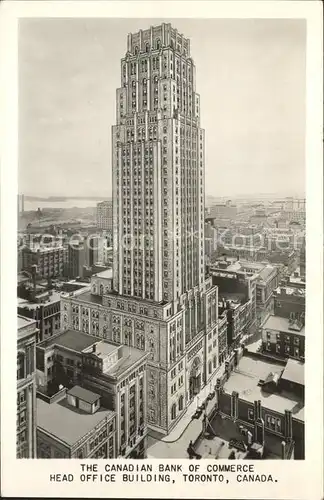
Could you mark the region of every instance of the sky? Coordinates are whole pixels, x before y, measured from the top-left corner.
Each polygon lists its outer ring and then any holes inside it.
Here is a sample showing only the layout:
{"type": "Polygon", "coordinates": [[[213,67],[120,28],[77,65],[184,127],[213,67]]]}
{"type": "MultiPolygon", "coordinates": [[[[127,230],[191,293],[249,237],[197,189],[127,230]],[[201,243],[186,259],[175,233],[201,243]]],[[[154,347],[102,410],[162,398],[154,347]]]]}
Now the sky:
{"type": "Polygon", "coordinates": [[[305,188],[305,92],[306,26],[305,20],[279,19],[267,20],[255,19],[47,19],[20,19],[19,31],[19,191],[28,195],[51,196],[111,196],[111,127],[116,121],[115,110],[116,90],[120,85],[120,60],[126,53],[127,34],[164,22],[169,22],[191,40],[191,54],[196,65],[196,91],[201,95],[201,125],[206,131],[206,166],[205,179],[207,195],[229,197],[268,193],[280,196],[303,195],[305,188]]]}

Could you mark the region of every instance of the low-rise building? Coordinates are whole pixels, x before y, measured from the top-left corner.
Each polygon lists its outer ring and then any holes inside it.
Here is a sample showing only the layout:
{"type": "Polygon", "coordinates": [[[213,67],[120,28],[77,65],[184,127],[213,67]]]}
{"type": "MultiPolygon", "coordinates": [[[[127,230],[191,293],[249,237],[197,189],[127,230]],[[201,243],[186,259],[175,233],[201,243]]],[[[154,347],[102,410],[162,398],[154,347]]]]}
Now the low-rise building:
{"type": "Polygon", "coordinates": [[[294,312],[289,319],[280,316],[270,315],[262,325],[262,347],[263,351],[273,354],[279,357],[287,358],[291,357],[300,360],[305,360],[305,327],[301,319],[294,316],[294,312]]]}
{"type": "Polygon", "coordinates": [[[36,458],[36,373],[35,352],[36,340],[38,333],[36,326],[36,322],[27,318],[18,315],[17,361],[17,416],[16,437],[17,451],[16,449],[17,458],[36,458]]]}
{"type": "Polygon", "coordinates": [[[141,458],[145,457],[146,447],[147,417],[146,400],[147,396],[146,373],[147,353],[133,347],[111,343],[78,331],[67,330],[54,337],[37,345],[37,361],[39,392],[51,396],[57,392],[60,386],[71,388],[76,384],[101,396],[101,405],[110,410],[116,412],[116,443],[117,455],[129,457],[137,456],[141,458]]]}
{"type": "Polygon", "coordinates": [[[263,321],[267,316],[273,312],[273,291],[277,288],[279,283],[278,278],[278,269],[274,266],[266,265],[259,271],[256,286],[256,307],[257,317],[259,325],[261,325],[263,321]]]}
{"type": "Polygon", "coordinates": [[[18,298],[18,313],[24,316],[35,320],[38,331],[38,337],[37,341],[41,341],[46,339],[60,331],[61,318],[60,307],[60,294],[56,292],[47,291],[40,294],[31,296],[30,300],[26,299],[18,298]]]}
{"type": "Polygon", "coordinates": [[[296,288],[292,286],[279,286],[274,292],[274,315],[279,316],[290,319],[292,317],[299,319],[303,322],[305,321],[305,300],[306,296],[305,289],[301,288],[296,288]]]}
{"type": "Polygon", "coordinates": [[[33,273],[33,267],[36,266],[36,273],[38,278],[53,278],[63,276],[64,268],[65,251],[63,246],[56,245],[58,246],[48,247],[46,246],[42,247],[38,246],[30,247],[24,247],[22,251],[22,270],[28,271],[29,273],[33,273]]]}
{"type": "Polygon", "coordinates": [[[244,351],[233,353],[233,362],[223,377],[218,379],[216,385],[217,402],[215,408],[204,420],[201,434],[192,447],[197,454],[204,458],[222,459],[226,458],[247,459],[304,459],[304,398],[299,389],[303,384],[303,365],[301,364],[293,370],[283,362],[272,360],[259,354],[251,354],[244,351]],[[296,379],[298,379],[299,390],[296,389],[296,379]],[[294,372],[292,377],[290,371],[294,372]]]}
{"type": "Polygon", "coordinates": [[[101,403],[100,395],[76,385],[69,389],[63,388],[50,398],[39,392],[37,399],[37,458],[68,458],[87,459],[116,458],[116,413],[105,408],[101,403]]]}

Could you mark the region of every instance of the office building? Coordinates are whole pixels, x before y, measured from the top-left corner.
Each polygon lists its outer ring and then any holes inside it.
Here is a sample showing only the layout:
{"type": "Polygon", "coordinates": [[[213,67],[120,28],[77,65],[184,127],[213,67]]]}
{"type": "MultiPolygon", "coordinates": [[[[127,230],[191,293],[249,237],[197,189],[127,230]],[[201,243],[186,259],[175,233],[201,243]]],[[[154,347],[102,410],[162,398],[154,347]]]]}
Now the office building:
{"type": "Polygon", "coordinates": [[[22,251],[22,270],[32,274],[35,270],[37,279],[52,278],[63,276],[64,266],[64,248],[58,245],[57,246],[49,247],[45,246],[41,247],[40,246],[24,247],[22,251]]]}
{"type": "Polygon", "coordinates": [[[288,358],[290,357],[304,361],[305,357],[305,333],[304,318],[302,318],[291,311],[289,319],[284,317],[270,315],[262,325],[262,348],[264,352],[275,354],[278,357],[288,358]]]}
{"type": "Polygon", "coordinates": [[[230,202],[216,204],[210,207],[209,206],[208,214],[208,218],[225,219],[235,219],[237,215],[237,206],[233,204],[229,201],[230,202]]]}
{"type": "Polygon", "coordinates": [[[113,228],[113,214],[112,201],[104,201],[97,204],[97,226],[99,229],[106,230],[110,232],[112,232],[113,228]]]}
{"type": "Polygon", "coordinates": [[[292,286],[279,286],[274,292],[274,315],[289,319],[292,317],[299,319],[303,324],[305,321],[305,304],[306,294],[304,288],[295,288],[292,286]]]}
{"type": "Polygon", "coordinates": [[[17,360],[17,422],[16,430],[17,458],[36,458],[36,375],[35,350],[37,334],[36,322],[22,316],[18,316],[17,360]]]}
{"type": "Polygon", "coordinates": [[[75,241],[71,242],[68,246],[67,255],[67,261],[65,271],[65,273],[68,278],[72,278],[83,277],[84,269],[86,265],[87,261],[87,247],[86,243],[83,239],[82,241],[75,241]]]}
{"type": "MultiPolygon", "coordinates": [[[[208,383],[218,367],[218,345],[213,346],[213,337],[217,335],[218,306],[217,288],[212,286],[211,278],[205,278],[204,241],[204,132],[200,125],[200,99],[196,91],[195,67],[190,54],[190,41],[166,23],[128,36],[126,53],[121,62],[121,86],[117,91],[117,121],[112,133],[114,259],[112,289],[102,296],[92,290],[87,307],[101,308],[102,322],[98,334],[103,336],[104,328],[110,341],[134,346],[149,352],[148,367],[148,425],[159,432],[168,433],[183,415],[187,406],[204,384],[208,383]]],[[[65,328],[70,320],[66,314],[65,328]]]]}
{"type": "Polygon", "coordinates": [[[35,320],[38,331],[38,335],[37,342],[44,340],[60,331],[61,323],[60,294],[51,290],[36,294],[31,293],[29,297],[25,298],[18,298],[18,314],[35,320]]]}
{"type": "MultiPolygon", "coordinates": [[[[49,398],[58,393],[61,387],[72,388],[80,385],[79,394],[85,389],[100,397],[101,405],[115,414],[116,430],[115,443],[117,456],[145,458],[146,450],[147,419],[146,402],[147,395],[146,378],[146,365],[148,354],[139,349],[123,345],[119,345],[102,340],[97,337],[74,330],[66,330],[50,339],[37,345],[38,392],[45,398],[49,398]]],[[[54,411],[62,414],[61,406],[54,411]]],[[[41,405],[45,413],[51,410],[41,405]]],[[[90,396],[90,400],[94,402],[94,397],[90,396]]],[[[72,447],[76,443],[69,442],[72,447]]],[[[82,315],[87,316],[82,310],[82,315]]],[[[88,321],[92,318],[88,316],[88,321]]]]}
{"type": "Polygon", "coordinates": [[[217,229],[209,222],[205,224],[205,252],[206,264],[210,263],[213,260],[215,253],[217,249],[217,229]]]}
{"type": "Polygon", "coordinates": [[[76,385],[69,389],[63,388],[50,398],[41,393],[37,393],[37,458],[54,458],[99,459],[116,458],[116,413],[102,406],[100,395],[76,385]]]}
{"type": "Polygon", "coordinates": [[[214,262],[208,269],[212,277],[213,283],[218,289],[218,300],[219,314],[227,314],[227,348],[237,347],[246,335],[255,333],[257,326],[257,303],[256,299],[258,274],[241,266],[240,261],[224,257],[214,262]]]}

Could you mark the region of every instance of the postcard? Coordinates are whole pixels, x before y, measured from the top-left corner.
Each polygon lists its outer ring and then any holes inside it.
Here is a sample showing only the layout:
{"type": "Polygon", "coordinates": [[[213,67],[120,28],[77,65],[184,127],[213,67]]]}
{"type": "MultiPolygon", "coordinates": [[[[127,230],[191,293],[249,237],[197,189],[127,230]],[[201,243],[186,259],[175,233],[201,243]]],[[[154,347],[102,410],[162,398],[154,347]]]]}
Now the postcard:
{"type": "Polygon", "coordinates": [[[322,82],[323,71],[321,3],[315,2],[134,1],[4,2],[1,9],[2,130],[1,261],[1,410],[2,496],[11,497],[298,499],[320,500],[323,496],[323,301],[322,82]]]}

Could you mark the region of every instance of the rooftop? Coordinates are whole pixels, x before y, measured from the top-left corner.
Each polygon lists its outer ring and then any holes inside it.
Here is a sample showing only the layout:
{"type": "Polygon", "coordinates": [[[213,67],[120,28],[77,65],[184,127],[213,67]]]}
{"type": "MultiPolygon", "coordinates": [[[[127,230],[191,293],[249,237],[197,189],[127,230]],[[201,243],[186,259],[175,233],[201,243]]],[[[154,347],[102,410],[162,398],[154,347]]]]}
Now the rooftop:
{"type": "Polygon", "coordinates": [[[91,350],[91,345],[89,349],[85,349],[84,352],[93,352],[97,357],[104,358],[108,355],[109,355],[118,349],[119,347],[118,345],[112,344],[105,341],[99,341],[96,345],[96,350],[94,351],[91,350]]]}
{"type": "Polygon", "coordinates": [[[88,390],[81,387],[81,386],[76,385],[66,392],[68,393],[66,394],[73,396],[82,400],[90,404],[92,404],[97,401],[100,397],[100,395],[88,390]]]}
{"type": "Polygon", "coordinates": [[[303,297],[305,297],[305,289],[303,288],[298,288],[291,286],[279,286],[278,288],[274,290],[275,294],[280,295],[293,295],[303,297]]]}
{"type": "Polygon", "coordinates": [[[281,375],[283,371],[283,365],[278,363],[248,356],[243,356],[235,370],[231,374],[229,378],[224,385],[224,391],[230,394],[234,391],[238,392],[240,398],[251,403],[257,400],[261,400],[261,405],[264,407],[282,414],[287,410],[292,411],[293,416],[303,420],[303,402],[295,394],[283,392],[273,393],[266,392],[258,384],[261,379],[266,380],[270,373],[281,375]]]}
{"type": "Polygon", "coordinates": [[[36,302],[30,301],[26,299],[20,298],[18,296],[18,307],[31,309],[35,309],[40,306],[43,305],[48,305],[52,303],[60,301],[61,297],[60,293],[55,292],[51,294],[53,295],[48,295],[48,292],[37,296],[35,300],[40,300],[47,297],[47,299],[42,302],[36,302]]]}
{"type": "Polygon", "coordinates": [[[286,333],[297,333],[300,335],[305,335],[305,327],[303,326],[302,325],[301,329],[296,328],[292,328],[293,325],[289,319],[287,318],[279,317],[281,316],[270,315],[262,326],[263,330],[264,329],[274,330],[286,333]]]}
{"type": "Polygon", "coordinates": [[[25,317],[20,315],[17,316],[18,320],[18,330],[23,328],[29,326],[35,325],[35,329],[36,327],[36,321],[25,317]]]}
{"type": "Polygon", "coordinates": [[[78,299],[83,301],[92,303],[93,304],[97,304],[102,305],[102,296],[92,294],[91,291],[84,291],[86,292],[82,292],[77,295],[78,299]]]}
{"type": "Polygon", "coordinates": [[[95,274],[95,275],[92,276],[95,277],[109,279],[113,277],[113,269],[107,269],[103,271],[95,274]]]}
{"type": "Polygon", "coordinates": [[[113,418],[115,413],[102,407],[92,414],[84,412],[68,404],[66,399],[50,404],[38,398],[37,399],[37,428],[46,432],[66,443],[67,446],[72,446],[95,427],[103,420],[113,418]]]}
{"type": "Polygon", "coordinates": [[[98,342],[99,338],[78,331],[70,330],[66,330],[38,344],[38,346],[45,349],[51,346],[57,345],[66,348],[82,353],[86,349],[98,342]]]}
{"type": "Polygon", "coordinates": [[[271,275],[276,273],[276,268],[272,266],[266,266],[260,271],[259,276],[261,280],[266,281],[271,275]]]}
{"type": "Polygon", "coordinates": [[[142,350],[124,345],[119,347],[119,358],[118,362],[107,369],[104,373],[113,377],[118,378],[132,366],[139,361],[143,361],[148,357],[148,353],[142,350]]]}
{"type": "MultiPolygon", "coordinates": [[[[223,418],[219,415],[217,415],[210,421],[212,440],[202,436],[194,446],[195,451],[201,455],[204,459],[227,459],[232,452],[235,451],[235,459],[240,459],[249,458],[247,450],[244,452],[229,446],[229,440],[234,439],[242,443],[247,441],[240,432],[239,426],[240,424],[228,418],[223,418]]],[[[264,458],[273,459],[281,459],[281,446],[282,438],[266,432],[266,440],[267,456],[264,458]]]]}
{"type": "Polygon", "coordinates": [[[289,359],[282,375],[282,379],[304,386],[305,382],[304,381],[304,363],[301,362],[297,360],[291,359],[289,359]]]}

